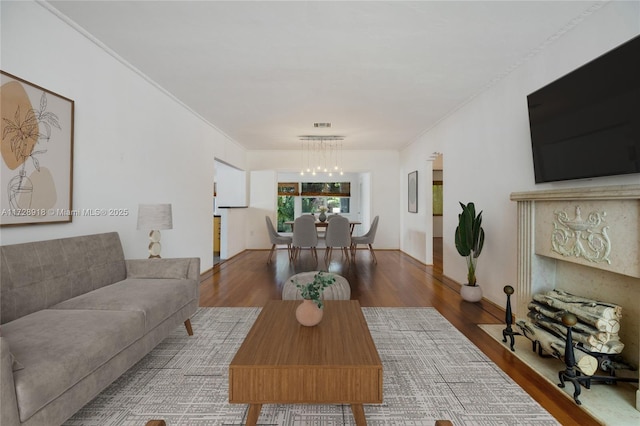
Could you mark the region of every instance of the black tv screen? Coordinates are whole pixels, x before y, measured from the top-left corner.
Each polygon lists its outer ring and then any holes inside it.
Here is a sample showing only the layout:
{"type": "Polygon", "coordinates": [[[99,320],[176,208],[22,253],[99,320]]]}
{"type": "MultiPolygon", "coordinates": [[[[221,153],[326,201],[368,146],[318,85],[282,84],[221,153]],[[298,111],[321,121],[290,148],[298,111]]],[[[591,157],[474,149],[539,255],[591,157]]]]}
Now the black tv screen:
{"type": "Polygon", "coordinates": [[[640,173],[640,35],[527,96],[535,179],[537,183],[635,173],[640,173]]]}

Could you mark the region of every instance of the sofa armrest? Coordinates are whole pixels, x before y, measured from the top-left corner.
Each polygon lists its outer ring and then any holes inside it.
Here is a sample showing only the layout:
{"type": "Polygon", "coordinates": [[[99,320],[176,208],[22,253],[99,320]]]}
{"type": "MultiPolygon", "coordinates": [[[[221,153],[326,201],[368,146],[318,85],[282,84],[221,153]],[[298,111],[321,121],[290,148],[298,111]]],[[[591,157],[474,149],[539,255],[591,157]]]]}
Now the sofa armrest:
{"type": "Polygon", "coordinates": [[[127,274],[127,278],[161,278],[184,279],[192,279],[199,282],[200,272],[200,258],[153,258],[151,259],[129,259],[125,260],[127,274]]]}
{"type": "Polygon", "coordinates": [[[3,407],[0,411],[0,424],[7,425],[16,425],[20,424],[15,387],[13,376],[13,360],[9,349],[9,345],[6,338],[0,337],[0,376],[3,380],[0,380],[0,407],[3,407]]]}

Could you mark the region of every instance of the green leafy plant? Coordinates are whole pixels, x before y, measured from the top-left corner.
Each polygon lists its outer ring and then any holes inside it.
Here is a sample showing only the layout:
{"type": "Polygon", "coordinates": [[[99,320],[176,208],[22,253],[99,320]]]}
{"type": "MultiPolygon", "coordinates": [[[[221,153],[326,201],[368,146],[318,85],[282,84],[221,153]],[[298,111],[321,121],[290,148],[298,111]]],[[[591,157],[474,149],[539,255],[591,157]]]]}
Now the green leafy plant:
{"type": "Polygon", "coordinates": [[[304,299],[313,301],[321,310],[323,307],[321,296],[325,288],[329,286],[335,282],[335,277],[330,274],[326,274],[322,271],[319,271],[314,277],[312,282],[301,284],[295,278],[290,281],[295,284],[300,291],[301,295],[304,299]]]}
{"type": "Polygon", "coordinates": [[[294,196],[279,196],[278,199],[277,222],[277,228],[278,232],[282,232],[291,231],[285,223],[287,221],[294,221],[294,196]]]}
{"type": "Polygon", "coordinates": [[[471,202],[466,205],[460,202],[463,211],[459,215],[459,222],[455,232],[455,243],[458,253],[467,259],[468,281],[467,285],[476,286],[476,271],[477,259],[481,253],[483,247],[485,235],[482,226],[482,211],[476,215],[474,203],[471,202]]]}

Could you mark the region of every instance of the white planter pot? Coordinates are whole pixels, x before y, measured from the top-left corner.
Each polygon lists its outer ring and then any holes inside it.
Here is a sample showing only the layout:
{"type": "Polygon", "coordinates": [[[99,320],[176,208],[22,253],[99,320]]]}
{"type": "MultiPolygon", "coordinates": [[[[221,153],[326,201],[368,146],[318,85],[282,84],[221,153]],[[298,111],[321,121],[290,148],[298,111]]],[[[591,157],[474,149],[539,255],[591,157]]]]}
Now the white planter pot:
{"type": "Polygon", "coordinates": [[[460,294],[463,300],[470,302],[479,302],[482,298],[482,291],[479,285],[475,285],[477,286],[462,285],[460,289],[460,294]]]}

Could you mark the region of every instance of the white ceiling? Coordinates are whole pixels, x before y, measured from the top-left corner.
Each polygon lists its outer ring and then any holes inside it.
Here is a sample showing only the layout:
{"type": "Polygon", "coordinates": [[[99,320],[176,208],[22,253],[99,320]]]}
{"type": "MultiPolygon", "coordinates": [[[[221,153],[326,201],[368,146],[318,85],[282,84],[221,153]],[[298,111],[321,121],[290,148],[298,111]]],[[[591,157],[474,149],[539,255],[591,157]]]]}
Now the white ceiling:
{"type": "Polygon", "coordinates": [[[551,41],[585,19],[604,3],[589,1],[356,1],[316,2],[296,1],[48,1],[53,6],[222,131],[248,149],[298,149],[300,135],[329,134],[345,136],[344,149],[400,149],[514,68],[551,41]],[[317,131],[313,128],[313,122],[332,122],[332,129],[317,131]]]}

